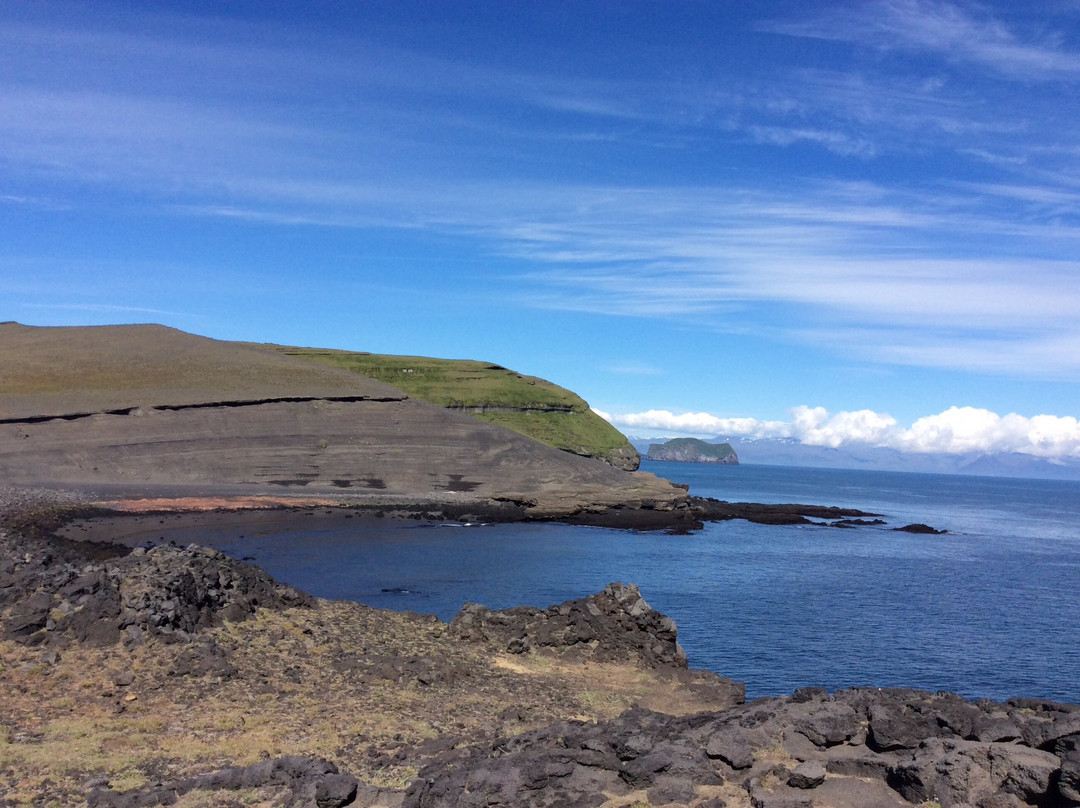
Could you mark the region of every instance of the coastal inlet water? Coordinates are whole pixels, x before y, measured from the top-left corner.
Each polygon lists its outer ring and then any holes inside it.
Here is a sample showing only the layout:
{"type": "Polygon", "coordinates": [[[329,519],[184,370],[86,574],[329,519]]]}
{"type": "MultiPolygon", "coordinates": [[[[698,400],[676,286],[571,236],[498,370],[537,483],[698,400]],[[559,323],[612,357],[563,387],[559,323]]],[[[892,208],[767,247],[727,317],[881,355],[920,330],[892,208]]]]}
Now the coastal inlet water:
{"type": "Polygon", "coordinates": [[[692,667],[706,668],[746,682],[748,697],[786,694],[799,687],[900,686],[954,691],[970,698],[1028,696],[1080,703],[1080,483],[1070,482],[757,466],[714,466],[650,462],[644,469],[691,486],[691,493],[733,501],[794,502],[852,507],[884,514],[886,527],[761,526],[739,521],[715,523],[687,537],[557,525],[452,526],[408,521],[312,518],[304,529],[245,539],[220,534],[210,540],[234,556],[251,558],[274,576],[324,598],[355,600],[382,608],[429,612],[449,621],[467,600],[498,608],[520,605],[544,606],[594,593],[613,580],[638,583],[649,603],[675,619],[692,667]],[[899,534],[890,528],[918,521],[950,531],[945,535],[899,534]]]}

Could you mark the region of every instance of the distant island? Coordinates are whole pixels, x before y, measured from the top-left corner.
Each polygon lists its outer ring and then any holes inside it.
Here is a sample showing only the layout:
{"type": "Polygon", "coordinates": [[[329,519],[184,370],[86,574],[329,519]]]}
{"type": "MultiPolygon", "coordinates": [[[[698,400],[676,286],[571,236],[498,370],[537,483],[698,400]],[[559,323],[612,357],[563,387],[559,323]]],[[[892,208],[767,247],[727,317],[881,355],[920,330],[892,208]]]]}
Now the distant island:
{"type": "Polygon", "coordinates": [[[739,464],[738,455],[729,443],[712,444],[693,438],[675,438],[663,444],[650,444],[646,459],[658,461],[705,463],[735,465],[739,464]]]}
{"type": "MultiPolygon", "coordinates": [[[[806,444],[795,438],[760,438],[720,435],[706,440],[730,444],[738,455],[741,464],[884,471],[1061,480],[1080,480],[1080,457],[1042,457],[1014,452],[917,453],[866,444],[850,443],[835,447],[806,444]]],[[[630,436],[630,442],[644,456],[651,445],[668,436],[630,436]]]]}

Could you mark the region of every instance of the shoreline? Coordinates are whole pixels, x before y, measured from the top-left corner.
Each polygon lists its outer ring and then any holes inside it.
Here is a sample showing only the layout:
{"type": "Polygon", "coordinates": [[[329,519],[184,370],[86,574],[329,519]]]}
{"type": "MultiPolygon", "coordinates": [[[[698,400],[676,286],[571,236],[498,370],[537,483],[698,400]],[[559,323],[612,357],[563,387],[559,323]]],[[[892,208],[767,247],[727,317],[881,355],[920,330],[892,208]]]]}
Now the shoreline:
{"type": "Polygon", "coordinates": [[[881,515],[852,508],[789,503],[769,504],[725,501],[688,495],[682,509],[655,508],[647,503],[636,507],[600,505],[536,514],[527,503],[478,499],[456,494],[407,497],[396,494],[368,494],[359,499],[354,492],[285,493],[262,487],[254,489],[250,486],[128,485],[63,486],[47,484],[0,489],[0,502],[35,497],[59,510],[90,509],[89,516],[50,514],[50,529],[71,528],[70,521],[78,524],[68,537],[99,541],[115,540],[118,532],[123,543],[139,543],[133,538],[145,531],[154,532],[153,523],[190,522],[191,526],[174,525],[172,531],[186,532],[203,528],[257,530],[266,522],[292,521],[294,514],[344,518],[378,518],[483,523],[553,523],[627,530],[684,534],[703,529],[704,523],[737,519],[768,525],[818,525],[853,528],[881,515]]]}
{"type": "Polygon", "coordinates": [[[356,505],[324,500],[287,501],[259,497],[242,501],[214,498],[147,499],[98,501],[91,505],[111,512],[72,519],[56,529],[58,534],[68,539],[84,541],[111,541],[130,546],[159,541],[194,541],[201,532],[226,533],[243,538],[310,529],[312,521],[340,524],[349,519],[367,523],[381,519],[485,524],[526,523],[558,523],[576,526],[683,534],[702,529],[705,521],[740,519],[768,525],[810,524],[833,527],[845,520],[879,516],[859,510],[794,504],[764,505],[756,503],[710,503],[698,512],[707,518],[672,522],[664,512],[647,511],[588,514],[563,518],[524,518],[518,509],[423,505],[356,505]]]}
{"type": "MultiPolygon", "coordinates": [[[[36,804],[72,804],[80,794],[89,808],[168,805],[191,791],[218,795],[212,804],[363,806],[367,808],[575,805],[618,808],[636,804],[742,808],[848,808],[967,804],[983,808],[1080,803],[1080,706],[1027,698],[969,701],[951,693],[869,687],[828,692],[816,687],[742,704],[739,685],[707,671],[687,670],[672,620],[651,609],[633,585],[611,584],[601,593],[543,609],[523,607],[495,611],[469,605],[449,624],[428,616],[384,611],[345,601],[323,601],[274,582],[258,568],[201,546],[146,548],[16,534],[0,508],[0,549],[5,550],[5,634],[0,648],[13,687],[0,701],[6,751],[22,778],[8,785],[36,804]]],[[[307,523],[319,513],[309,508],[127,514],[105,517],[99,526],[208,525],[307,523]]],[[[81,503],[45,494],[38,503],[46,520],[81,503]]]]}

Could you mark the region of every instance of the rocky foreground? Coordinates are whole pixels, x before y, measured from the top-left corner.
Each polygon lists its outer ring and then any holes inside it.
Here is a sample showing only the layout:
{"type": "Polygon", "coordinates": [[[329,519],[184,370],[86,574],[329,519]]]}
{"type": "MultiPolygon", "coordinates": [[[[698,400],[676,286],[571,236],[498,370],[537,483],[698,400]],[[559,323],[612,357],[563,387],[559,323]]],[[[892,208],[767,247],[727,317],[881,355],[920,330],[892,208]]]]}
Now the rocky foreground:
{"type": "Polygon", "coordinates": [[[742,686],[708,672],[688,670],[673,621],[651,609],[633,585],[611,584],[601,593],[545,609],[492,610],[468,604],[450,625],[427,616],[381,612],[358,604],[318,601],[216,551],[196,546],[142,548],[58,539],[50,530],[64,502],[9,502],[0,525],[0,659],[5,686],[0,696],[0,804],[119,806],[636,806],[974,806],[978,808],[1080,805],[1080,707],[1025,699],[971,702],[951,694],[900,690],[799,691],[790,696],[744,703],[742,686]]]}

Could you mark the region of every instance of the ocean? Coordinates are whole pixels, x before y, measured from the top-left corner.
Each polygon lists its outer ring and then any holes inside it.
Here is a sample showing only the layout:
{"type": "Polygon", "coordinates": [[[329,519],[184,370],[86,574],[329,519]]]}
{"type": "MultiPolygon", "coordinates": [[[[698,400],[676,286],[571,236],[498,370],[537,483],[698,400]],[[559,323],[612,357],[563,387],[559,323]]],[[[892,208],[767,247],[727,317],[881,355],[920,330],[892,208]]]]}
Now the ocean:
{"type": "Polygon", "coordinates": [[[701,531],[682,536],[547,524],[460,526],[395,520],[312,520],[308,529],[246,539],[223,535],[209,539],[228,553],[253,560],[277,578],[325,598],[356,600],[376,607],[432,613],[449,621],[467,600],[498,608],[520,605],[545,606],[597,592],[610,581],[636,582],[651,605],[675,619],[690,665],[746,682],[748,698],[786,694],[800,687],[902,686],[1000,700],[1020,695],[1080,703],[1080,482],[745,465],[731,466],[646,462],[643,469],[689,485],[693,494],[732,501],[789,502],[850,507],[883,514],[885,527],[765,526],[736,521],[709,524],[701,531]],[[891,530],[916,521],[949,531],[943,535],[911,534],[891,530]]]}

